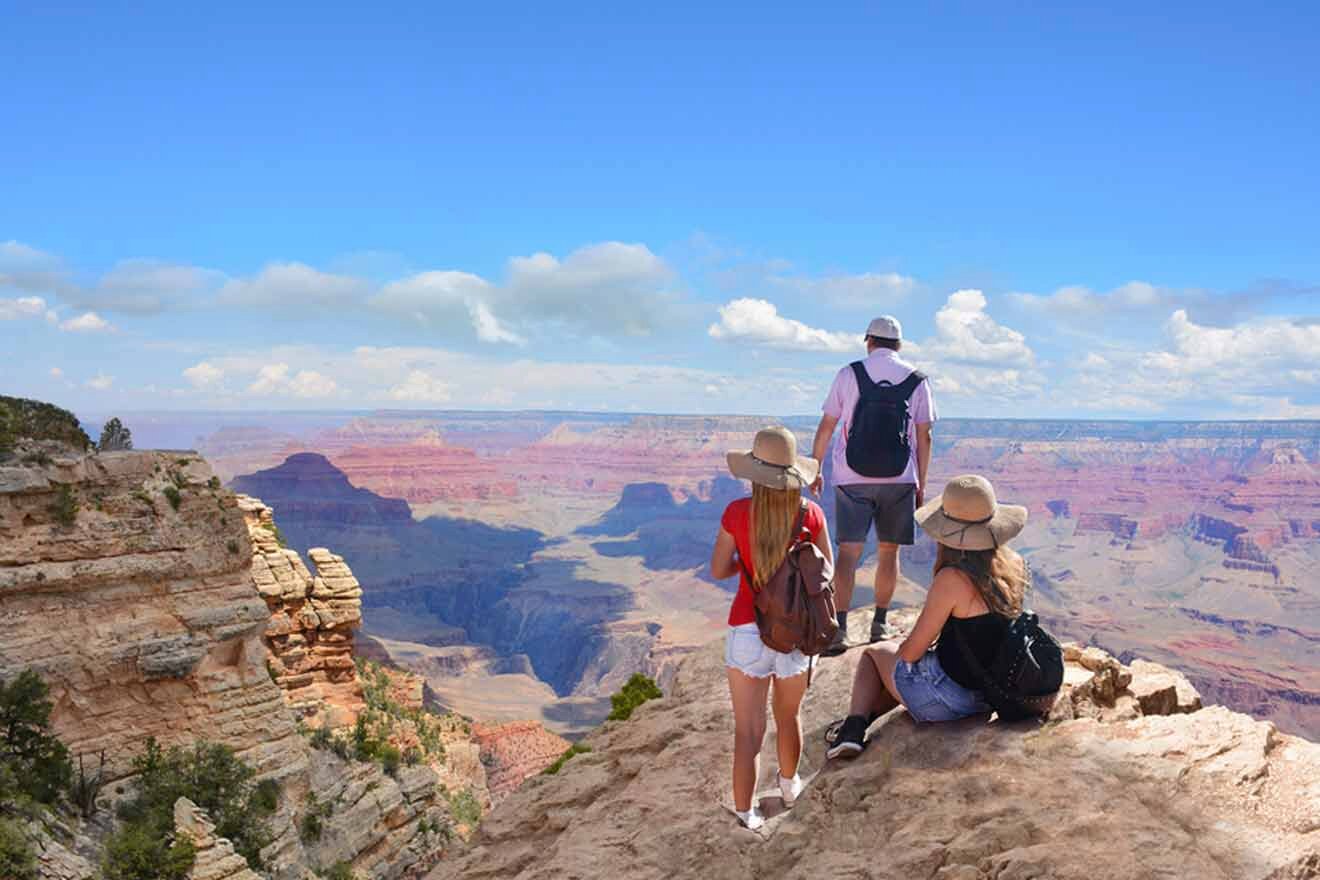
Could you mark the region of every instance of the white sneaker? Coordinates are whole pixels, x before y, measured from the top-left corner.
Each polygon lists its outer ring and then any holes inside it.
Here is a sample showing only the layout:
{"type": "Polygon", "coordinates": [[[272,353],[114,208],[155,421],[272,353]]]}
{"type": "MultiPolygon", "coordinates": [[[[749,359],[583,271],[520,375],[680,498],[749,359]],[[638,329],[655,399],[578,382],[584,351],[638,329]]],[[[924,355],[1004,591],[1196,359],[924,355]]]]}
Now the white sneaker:
{"type": "Polygon", "coordinates": [[[765,823],[764,817],[754,805],[749,811],[735,811],[735,814],[744,827],[752,831],[756,831],[762,828],[765,823]]]}
{"type": "Polygon", "coordinates": [[[778,780],[779,786],[783,800],[786,806],[792,806],[803,790],[804,786],[799,774],[795,774],[792,778],[786,778],[781,775],[778,776],[778,780]]]}

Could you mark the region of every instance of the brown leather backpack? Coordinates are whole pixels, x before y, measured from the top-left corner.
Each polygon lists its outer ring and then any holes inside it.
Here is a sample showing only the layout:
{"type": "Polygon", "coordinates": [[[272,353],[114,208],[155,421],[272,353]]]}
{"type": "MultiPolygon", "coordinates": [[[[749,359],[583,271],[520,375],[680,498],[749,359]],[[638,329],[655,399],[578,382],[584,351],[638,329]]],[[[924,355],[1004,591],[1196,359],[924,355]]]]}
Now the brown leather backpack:
{"type": "Polygon", "coordinates": [[[794,529],[794,541],[777,570],[757,590],[745,563],[743,568],[754,591],[756,619],[762,642],[773,650],[786,653],[796,649],[809,656],[819,655],[832,641],[838,629],[832,580],[833,567],[802,526],[807,507],[803,504],[794,529]]]}

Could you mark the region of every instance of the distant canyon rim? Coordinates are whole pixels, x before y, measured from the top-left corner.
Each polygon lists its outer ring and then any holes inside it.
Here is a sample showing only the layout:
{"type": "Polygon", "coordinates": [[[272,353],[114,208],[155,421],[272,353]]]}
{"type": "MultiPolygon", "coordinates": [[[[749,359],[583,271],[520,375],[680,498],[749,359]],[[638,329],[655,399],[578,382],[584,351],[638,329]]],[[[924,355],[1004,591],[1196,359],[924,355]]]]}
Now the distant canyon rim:
{"type": "MultiPolygon", "coordinates": [[[[566,735],[579,735],[604,717],[610,693],[637,670],[667,681],[679,659],[720,634],[733,583],[712,583],[704,567],[723,505],[745,490],[724,471],[724,451],[746,446],[758,426],[780,421],[809,444],[816,418],[653,416],[535,412],[411,412],[123,415],[145,444],[197,447],[225,482],[270,504],[293,547],[330,546],[344,556],[364,585],[364,628],[396,661],[424,676],[442,703],[472,717],[511,720],[531,717],[566,735]]],[[[1058,633],[1124,657],[1142,656],[1182,669],[1206,697],[1311,738],[1320,738],[1320,583],[1310,574],[1320,562],[1320,422],[1114,422],[945,419],[937,424],[931,491],[957,472],[981,472],[994,481],[1003,499],[1029,506],[1032,520],[1019,542],[1035,573],[1032,603],[1058,633]]],[[[934,546],[924,541],[903,552],[904,578],[895,602],[917,605],[929,576],[934,546]]],[[[869,591],[859,588],[854,607],[870,602],[869,591]]],[[[832,520],[832,489],[821,500],[832,520]]],[[[866,562],[858,584],[870,582],[866,562]]]]}

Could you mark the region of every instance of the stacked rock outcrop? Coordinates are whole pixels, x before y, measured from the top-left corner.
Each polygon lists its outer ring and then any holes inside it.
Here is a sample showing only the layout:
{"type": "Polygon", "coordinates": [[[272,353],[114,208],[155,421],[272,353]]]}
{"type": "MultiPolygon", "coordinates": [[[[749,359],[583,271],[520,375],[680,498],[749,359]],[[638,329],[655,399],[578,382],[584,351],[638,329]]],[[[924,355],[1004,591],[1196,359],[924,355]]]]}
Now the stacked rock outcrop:
{"type": "Polygon", "coordinates": [[[264,633],[270,653],[269,670],[295,714],[309,726],[342,727],[352,723],[363,707],[362,690],[353,660],[354,630],[361,625],[361,587],[344,560],[323,547],[307,551],[316,573],[311,572],[296,551],[281,546],[271,509],[258,499],[239,494],[236,499],[247,526],[252,549],[252,581],[269,608],[269,620],[264,633]]]}

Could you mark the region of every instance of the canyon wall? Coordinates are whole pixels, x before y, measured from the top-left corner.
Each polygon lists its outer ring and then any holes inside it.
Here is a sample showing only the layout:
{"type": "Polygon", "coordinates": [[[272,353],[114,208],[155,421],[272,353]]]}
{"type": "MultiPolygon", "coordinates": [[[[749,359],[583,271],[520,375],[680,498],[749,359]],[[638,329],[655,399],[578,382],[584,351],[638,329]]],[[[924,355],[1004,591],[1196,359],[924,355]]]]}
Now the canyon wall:
{"type": "MultiPolygon", "coordinates": [[[[268,569],[254,573],[252,535],[238,498],[221,487],[204,461],[190,452],[114,452],[92,455],[32,446],[0,463],[0,677],[31,667],[48,682],[54,706],[52,727],[75,757],[104,755],[111,800],[121,791],[148,736],[165,745],[188,745],[201,738],[229,746],[260,775],[280,784],[279,807],[270,824],[279,836],[263,855],[276,880],[303,878],[309,869],[346,860],[363,878],[394,880],[434,863],[441,845],[424,830],[447,820],[431,769],[406,767],[391,777],[377,764],[348,761],[310,747],[297,726],[296,714],[323,715],[328,710],[310,705],[314,698],[352,697],[342,645],[355,601],[335,558],[326,555],[299,608],[268,569]],[[310,848],[297,831],[312,791],[336,796],[334,819],[346,832],[310,848]],[[301,633],[315,634],[301,657],[280,624],[296,619],[301,633]],[[287,697],[268,664],[286,664],[287,697]],[[274,630],[284,649],[271,657],[265,639],[274,630]],[[271,613],[273,600],[294,615],[271,613]]],[[[257,554],[302,576],[293,560],[258,537],[257,554]]]]}

